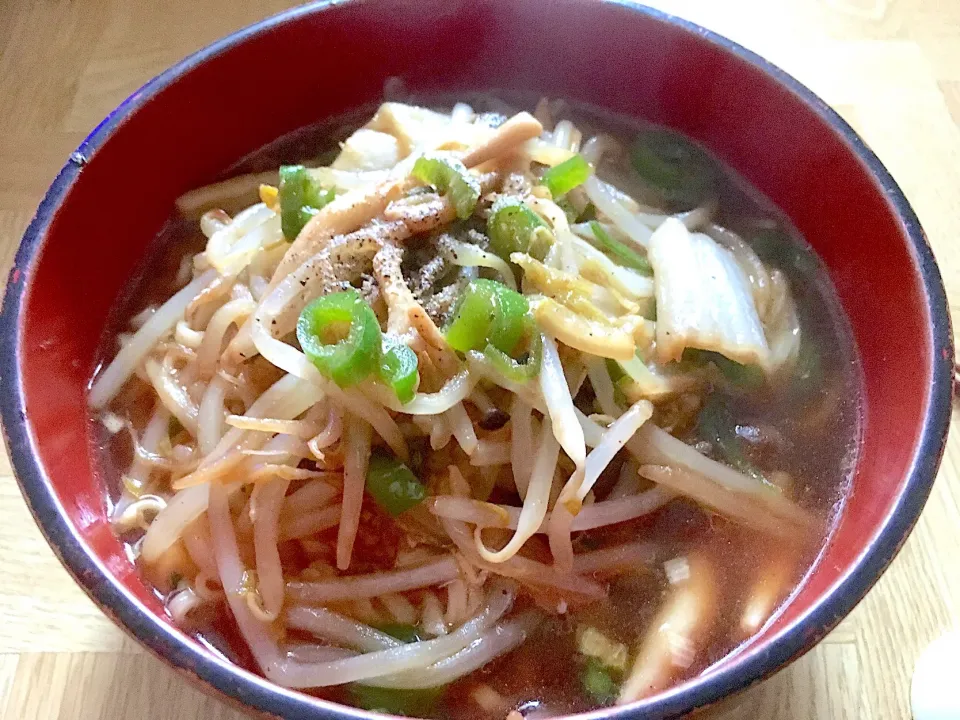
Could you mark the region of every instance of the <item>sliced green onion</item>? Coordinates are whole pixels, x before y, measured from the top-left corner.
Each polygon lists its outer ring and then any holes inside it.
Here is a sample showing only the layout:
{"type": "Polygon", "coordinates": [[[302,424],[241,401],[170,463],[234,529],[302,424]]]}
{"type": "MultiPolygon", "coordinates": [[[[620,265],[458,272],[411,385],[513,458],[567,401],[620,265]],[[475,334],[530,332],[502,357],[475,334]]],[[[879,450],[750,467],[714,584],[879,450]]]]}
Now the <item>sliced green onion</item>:
{"type": "Polygon", "coordinates": [[[621,383],[627,384],[634,380],[627,375],[620,363],[615,360],[607,358],[606,361],[606,367],[614,387],[614,399],[617,404],[622,407],[630,405],[621,383]]]}
{"type": "Polygon", "coordinates": [[[453,317],[446,330],[446,338],[449,345],[459,352],[484,349],[489,343],[505,354],[511,354],[523,337],[531,332],[533,322],[529,310],[529,303],[524,296],[495,281],[484,279],[474,279],[466,288],[454,312],[453,317]]]}
{"type": "Polygon", "coordinates": [[[590,165],[581,155],[575,154],[567,160],[545,171],[541,178],[541,183],[548,188],[555,199],[564,195],[587,180],[592,172],[590,165]]]}
{"type": "Polygon", "coordinates": [[[581,685],[586,695],[595,702],[602,705],[607,705],[615,701],[619,693],[619,687],[612,674],[600,661],[592,657],[586,660],[580,674],[581,685]]]}
{"type": "Polygon", "coordinates": [[[496,298],[492,292],[483,292],[483,285],[476,285],[477,281],[471,281],[459,299],[452,318],[446,328],[445,336],[449,345],[454,349],[461,352],[483,348],[486,344],[490,326],[497,312],[496,298]]]}
{"type": "Polygon", "coordinates": [[[470,217],[474,210],[480,195],[480,185],[478,179],[469,172],[462,162],[453,158],[437,156],[424,156],[417,159],[412,171],[414,177],[437,188],[440,192],[449,196],[455,208],[458,219],[464,219],[470,217]]]}
{"type": "Polygon", "coordinates": [[[530,345],[530,349],[525,360],[521,361],[516,360],[489,343],[484,350],[484,354],[497,371],[512,381],[520,383],[526,383],[539,375],[542,358],[542,344],[539,333],[534,333],[530,345]]]}
{"type": "Polygon", "coordinates": [[[499,283],[495,283],[496,287],[494,292],[497,302],[497,311],[489,329],[488,337],[490,344],[502,352],[511,354],[523,338],[531,331],[532,325],[529,302],[525,296],[499,283]]]}
{"type": "Polygon", "coordinates": [[[751,247],[764,262],[785,269],[795,269],[800,275],[808,276],[817,272],[818,268],[818,263],[814,252],[801,242],[792,237],[790,233],[781,227],[765,227],[757,230],[747,238],[751,247]]]}
{"type": "Polygon", "coordinates": [[[381,451],[375,451],[370,458],[367,474],[366,488],[379,506],[393,516],[397,516],[423,501],[427,494],[426,488],[406,465],[393,456],[381,451]]]}
{"type": "Polygon", "coordinates": [[[763,387],[766,381],[766,377],[763,371],[759,366],[750,364],[743,364],[730,359],[719,353],[712,353],[709,360],[714,363],[727,380],[740,387],[753,390],[763,387]]]}
{"type": "Polygon", "coordinates": [[[387,624],[377,625],[377,629],[404,643],[418,642],[426,638],[421,636],[420,631],[416,626],[404,623],[385,623],[387,624]]]}
{"type": "Polygon", "coordinates": [[[527,252],[535,233],[549,233],[549,228],[542,218],[527,205],[516,197],[503,196],[493,204],[487,223],[487,229],[493,251],[504,258],[508,258],[514,252],[527,252]]]}
{"type": "Polygon", "coordinates": [[[574,223],[588,222],[597,218],[596,209],[592,202],[588,202],[585,206],[582,211],[578,211],[576,207],[570,202],[569,198],[565,197],[555,199],[555,202],[564,212],[570,225],[576,224],[574,223]]]}
{"type": "Polygon", "coordinates": [[[307,169],[299,164],[291,166],[280,166],[279,198],[281,211],[281,226],[284,236],[290,241],[294,240],[311,217],[335,197],[335,190],[331,189],[325,190],[313,179],[307,169]]]}
{"type": "Polygon", "coordinates": [[[760,366],[743,364],[730,359],[718,352],[690,348],[686,348],[683,353],[682,360],[699,364],[713,363],[728,382],[734,386],[746,390],[758,390],[766,384],[766,377],[760,366]]]}
{"type": "Polygon", "coordinates": [[[615,239],[596,221],[591,221],[590,225],[594,239],[601,250],[609,254],[623,266],[636,270],[641,273],[648,276],[653,274],[652,268],[647,258],[635,251],[625,244],[615,239]]]}
{"type": "Polygon", "coordinates": [[[495,281],[484,279],[477,279],[470,282],[463,294],[446,329],[446,338],[449,345],[458,352],[481,351],[499,372],[517,382],[525,382],[538,375],[542,357],[542,349],[526,297],[495,281]],[[525,358],[515,360],[514,356],[525,340],[527,347],[525,358]]]}
{"type": "Polygon", "coordinates": [[[433,714],[433,709],[442,696],[445,690],[445,686],[419,690],[382,688],[371,686],[361,685],[354,683],[349,686],[349,694],[352,704],[365,710],[409,717],[427,717],[433,714]]]}
{"type": "Polygon", "coordinates": [[[555,203],[564,213],[569,224],[576,224],[579,213],[567,197],[562,197],[555,199],[555,203]]]}
{"type": "Polygon", "coordinates": [[[770,484],[762,473],[744,455],[734,424],[727,405],[730,399],[718,393],[713,393],[708,398],[700,412],[698,420],[698,426],[701,437],[713,444],[726,462],[737,470],[766,484],[770,484]]]}
{"type": "Polygon", "coordinates": [[[381,333],[377,316],[356,290],[349,290],[317,298],[305,307],[298,320],[296,333],[302,349],[308,358],[324,376],[328,377],[341,387],[349,387],[365,379],[378,368],[381,354],[381,333]]]}
{"type": "Polygon", "coordinates": [[[627,376],[627,375],[620,363],[615,360],[607,358],[606,361],[607,370],[613,383],[618,383],[623,378],[627,376]]]}
{"type": "Polygon", "coordinates": [[[695,144],[678,134],[661,128],[647,130],[639,134],[631,150],[631,161],[636,172],[646,181],[658,189],[668,202],[689,207],[701,202],[711,191],[715,182],[717,173],[716,165],[707,153],[695,144]]]}
{"type": "Polygon", "coordinates": [[[401,403],[405,404],[414,399],[419,383],[418,360],[415,352],[402,342],[383,338],[383,351],[380,361],[380,377],[394,392],[401,403]]]}

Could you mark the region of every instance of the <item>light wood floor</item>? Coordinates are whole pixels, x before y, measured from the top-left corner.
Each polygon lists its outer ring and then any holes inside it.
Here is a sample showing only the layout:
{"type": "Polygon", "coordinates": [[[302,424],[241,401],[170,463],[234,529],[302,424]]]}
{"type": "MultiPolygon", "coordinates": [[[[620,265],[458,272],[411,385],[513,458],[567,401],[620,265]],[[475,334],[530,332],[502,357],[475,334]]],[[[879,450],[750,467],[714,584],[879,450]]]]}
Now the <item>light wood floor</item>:
{"type": "MultiPolygon", "coordinates": [[[[956,244],[960,197],[960,0],[661,0],[652,4],[714,28],[764,55],[809,85],[848,119],[887,164],[917,210],[937,253],[954,309],[960,307],[960,245],[956,244]]],[[[214,39],[285,7],[283,0],[0,0],[0,264],[4,271],[45,188],[71,150],[108,111],[151,76],[214,39]]],[[[54,559],[23,505],[5,457],[0,452],[0,720],[118,718],[205,720],[240,717],[188,686],[123,636],[84,596],[54,559]]],[[[916,531],[885,577],[847,620],[811,653],[716,716],[737,719],[808,720],[812,718],[887,720],[909,717],[909,681],[914,661],[924,646],[947,629],[960,626],[960,437],[953,433],[936,487],[916,531]]]]}

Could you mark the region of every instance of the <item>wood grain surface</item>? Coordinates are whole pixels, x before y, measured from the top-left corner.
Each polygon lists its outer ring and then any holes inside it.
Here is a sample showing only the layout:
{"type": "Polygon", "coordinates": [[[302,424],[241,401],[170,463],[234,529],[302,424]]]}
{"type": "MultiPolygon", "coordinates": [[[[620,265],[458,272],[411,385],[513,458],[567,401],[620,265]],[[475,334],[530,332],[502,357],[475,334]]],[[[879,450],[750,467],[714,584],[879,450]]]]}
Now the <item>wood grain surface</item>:
{"type": "MultiPolygon", "coordinates": [[[[663,0],[652,4],[721,32],[772,60],[816,91],[863,135],[898,181],[921,218],[939,260],[954,310],[960,309],[960,246],[956,241],[960,207],[960,0],[663,0]]],[[[104,115],[142,83],[177,60],[221,36],[286,7],[284,0],[0,0],[0,264],[3,276],[25,228],[44,191],[69,153],[104,115]]],[[[122,718],[161,720],[240,718],[238,714],[184,683],[115,628],[79,590],[54,558],[23,504],[5,456],[0,451],[0,720],[122,718]]],[[[909,718],[909,680],[917,656],[930,641],[960,622],[960,435],[953,432],[934,491],[916,530],[890,569],[858,608],[810,654],[710,715],[728,720],[837,718],[884,719],[909,718]]]]}

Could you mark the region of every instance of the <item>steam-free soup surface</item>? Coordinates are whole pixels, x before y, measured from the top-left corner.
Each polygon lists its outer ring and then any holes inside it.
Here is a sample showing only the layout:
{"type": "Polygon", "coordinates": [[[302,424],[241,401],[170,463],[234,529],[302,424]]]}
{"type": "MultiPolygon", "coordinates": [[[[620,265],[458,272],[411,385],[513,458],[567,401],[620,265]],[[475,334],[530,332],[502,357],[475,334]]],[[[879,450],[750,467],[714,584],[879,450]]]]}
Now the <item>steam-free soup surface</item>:
{"type": "Polygon", "coordinates": [[[282,685],[363,708],[423,717],[542,717],[648,698],[704,671],[750,640],[802,582],[828,538],[852,472],[858,435],[859,372],[845,318],[817,256],[769,201],[699,146],[666,130],[569,103],[481,97],[464,102],[388,103],[281,138],[223,175],[234,179],[183,195],[104,339],[102,364],[89,393],[108,478],[109,505],[117,532],[176,623],[223,656],[282,685]]]}

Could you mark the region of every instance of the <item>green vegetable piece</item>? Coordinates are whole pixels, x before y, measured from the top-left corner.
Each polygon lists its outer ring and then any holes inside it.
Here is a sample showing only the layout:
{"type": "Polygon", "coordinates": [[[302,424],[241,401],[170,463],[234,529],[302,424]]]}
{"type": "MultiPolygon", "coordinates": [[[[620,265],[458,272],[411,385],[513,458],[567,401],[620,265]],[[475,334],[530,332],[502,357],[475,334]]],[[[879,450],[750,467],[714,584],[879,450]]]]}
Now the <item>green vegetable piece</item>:
{"type": "Polygon", "coordinates": [[[417,355],[405,343],[389,340],[384,336],[383,345],[383,351],[380,362],[380,377],[394,392],[401,403],[405,404],[411,401],[415,397],[419,381],[418,362],[417,355]]]}
{"type": "MultiPolygon", "coordinates": [[[[530,334],[533,323],[527,298],[523,295],[508,288],[503,284],[494,282],[493,293],[497,303],[497,311],[490,326],[488,337],[489,342],[497,349],[504,353],[511,354],[526,335],[530,334]]],[[[486,282],[482,278],[472,282],[486,282]]]]}
{"type": "Polygon", "coordinates": [[[588,222],[597,219],[596,208],[592,203],[588,202],[582,211],[578,211],[566,196],[555,199],[555,204],[563,210],[570,224],[581,222],[588,222]]]}
{"type": "Polygon", "coordinates": [[[705,151],[679,134],[658,127],[639,133],[631,150],[631,161],[636,172],[646,181],[658,189],[667,202],[690,207],[700,202],[711,192],[716,180],[717,170],[715,163],[705,151]]]}
{"type": "Polygon", "coordinates": [[[555,204],[562,209],[567,219],[568,223],[572,224],[576,223],[579,213],[567,197],[562,197],[555,200],[555,204]]]}
{"type": "Polygon", "coordinates": [[[555,241],[553,235],[546,227],[542,227],[535,230],[530,236],[530,241],[527,250],[527,254],[541,262],[544,261],[555,241]]]}
{"type": "Polygon", "coordinates": [[[384,688],[355,684],[350,684],[349,689],[349,696],[352,704],[366,710],[390,714],[412,717],[428,717],[445,692],[445,686],[418,690],[411,690],[384,688]]]}
{"type": "Polygon", "coordinates": [[[592,172],[592,168],[581,155],[576,154],[567,160],[545,171],[541,178],[541,183],[548,188],[555,199],[564,195],[587,180],[592,172]]]}
{"type": "Polygon", "coordinates": [[[484,350],[484,354],[498,372],[514,382],[525,383],[538,376],[542,360],[542,343],[539,333],[534,333],[531,340],[531,346],[526,359],[522,362],[514,359],[489,343],[484,350]]]}
{"type": "Polygon", "coordinates": [[[683,353],[682,360],[696,364],[713,363],[728,382],[734,386],[746,390],[758,390],[765,386],[766,377],[762,369],[756,365],[742,364],[716,352],[691,348],[687,348],[683,353]]]}
{"type": "Polygon", "coordinates": [[[529,303],[524,296],[493,280],[475,279],[470,282],[457,305],[445,334],[448,344],[454,349],[460,352],[483,349],[489,344],[507,355],[511,355],[522,338],[532,332],[533,321],[529,311],[529,303]]]}
{"type": "Polygon", "coordinates": [[[818,262],[812,250],[794,238],[786,231],[779,227],[770,227],[757,230],[748,237],[748,241],[752,248],[763,261],[783,269],[794,269],[802,276],[808,276],[818,271],[818,262]]]}
{"type": "Polygon", "coordinates": [[[606,366],[614,387],[614,400],[620,407],[625,407],[631,404],[628,400],[623,388],[623,386],[628,385],[634,381],[625,372],[618,361],[611,359],[606,359],[606,366]]]}
{"type": "Polygon", "coordinates": [[[446,328],[445,333],[448,344],[454,349],[461,352],[483,348],[486,344],[491,324],[498,311],[498,305],[493,291],[476,284],[477,281],[471,281],[458,301],[451,319],[446,328]]]}
{"type": "Polygon", "coordinates": [[[281,226],[284,236],[290,241],[294,240],[312,216],[333,199],[336,193],[333,189],[324,190],[312,177],[307,169],[299,164],[292,166],[280,166],[279,198],[281,211],[281,226]]]}
{"type": "Polygon", "coordinates": [[[381,451],[375,451],[371,456],[367,472],[366,489],[381,508],[395,517],[423,501],[427,494],[426,488],[406,465],[391,455],[381,451]]]}
{"type": "Polygon", "coordinates": [[[580,673],[580,679],[584,691],[589,698],[600,705],[609,705],[617,699],[619,692],[619,686],[612,676],[611,672],[597,659],[592,657],[587,659],[580,673]]]}
{"type": "Polygon", "coordinates": [[[462,162],[453,158],[438,156],[422,156],[415,162],[412,173],[414,177],[437,188],[440,192],[449,196],[454,206],[458,218],[465,219],[472,215],[480,196],[480,185],[478,179],[469,172],[462,162]]]}
{"type": "Polygon", "coordinates": [[[710,359],[718,368],[725,378],[739,387],[754,390],[761,388],[766,384],[766,377],[763,371],[759,366],[750,364],[743,364],[730,359],[718,353],[713,353],[710,359]]]}
{"type": "Polygon", "coordinates": [[[509,258],[512,252],[527,252],[535,233],[549,233],[549,228],[542,218],[527,205],[515,197],[503,196],[494,203],[491,209],[487,224],[487,229],[493,251],[504,258],[509,258]]]}
{"type": "Polygon", "coordinates": [[[739,471],[764,483],[769,484],[764,476],[744,455],[739,438],[735,430],[735,424],[730,415],[727,405],[729,398],[717,393],[713,393],[708,398],[701,410],[698,420],[698,426],[701,437],[714,444],[717,449],[727,463],[739,471]]]}
{"type": "Polygon", "coordinates": [[[607,358],[606,361],[606,367],[611,379],[614,384],[618,383],[622,378],[627,377],[627,375],[620,363],[615,360],[607,358]]]}
{"type": "Polygon", "coordinates": [[[381,332],[376,315],[356,290],[348,290],[317,298],[303,309],[297,324],[297,337],[305,354],[323,375],[331,379],[341,387],[349,387],[362,381],[379,368],[381,352],[381,332]]]}
{"type": "Polygon", "coordinates": [[[417,642],[425,639],[420,635],[420,631],[416,626],[404,623],[388,623],[376,626],[379,630],[405,643],[417,642]]]}
{"type": "Polygon", "coordinates": [[[477,278],[469,284],[463,294],[446,329],[446,339],[451,347],[461,352],[482,351],[498,371],[516,382],[525,383],[539,373],[542,356],[540,336],[536,333],[527,298],[496,281],[477,278]],[[529,340],[526,355],[516,360],[513,356],[524,340],[529,340]]]}
{"type": "Polygon", "coordinates": [[[650,276],[654,273],[648,259],[625,244],[615,239],[596,221],[591,221],[590,225],[595,242],[599,249],[609,254],[623,266],[636,270],[645,275],[650,276]]]}

